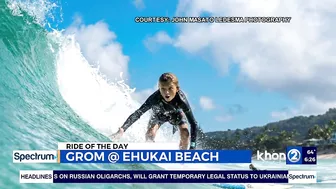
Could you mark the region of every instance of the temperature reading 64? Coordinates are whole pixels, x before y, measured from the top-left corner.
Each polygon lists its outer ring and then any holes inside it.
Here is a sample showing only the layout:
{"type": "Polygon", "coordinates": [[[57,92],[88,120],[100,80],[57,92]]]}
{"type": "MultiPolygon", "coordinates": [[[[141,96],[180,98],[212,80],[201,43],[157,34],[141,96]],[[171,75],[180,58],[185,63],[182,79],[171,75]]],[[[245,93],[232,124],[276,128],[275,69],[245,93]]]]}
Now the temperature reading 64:
{"type": "Polygon", "coordinates": [[[314,154],[315,152],[315,150],[307,150],[307,154],[314,154]]]}

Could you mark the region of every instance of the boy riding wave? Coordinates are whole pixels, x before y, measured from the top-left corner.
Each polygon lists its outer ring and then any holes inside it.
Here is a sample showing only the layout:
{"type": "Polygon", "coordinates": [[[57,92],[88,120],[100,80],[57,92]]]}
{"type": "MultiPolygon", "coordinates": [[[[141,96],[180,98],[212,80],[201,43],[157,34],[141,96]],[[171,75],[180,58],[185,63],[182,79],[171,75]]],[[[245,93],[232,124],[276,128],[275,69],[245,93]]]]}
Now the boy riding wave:
{"type": "Polygon", "coordinates": [[[189,149],[196,149],[196,140],[197,134],[198,124],[194,116],[186,96],[180,88],[178,78],[172,73],[163,73],[159,79],[158,90],[151,94],[143,104],[135,112],[130,115],[124,123],[122,127],[119,128],[118,132],[112,135],[112,140],[115,140],[121,137],[126,130],[135,122],[146,112],[150,109],[154,110],[153,111],[148,124],[148,128],[146,134],[146,141],[150,141],[154,142],[155,137],[158,130],[163,123],[169,122],[173,127],[174,134],[177,126],[180,132],[180,144],[179,146],[181,150],[188,150],[189,139],[190,137],[190,144],[189,149]],[[188,128],[187,121],[189,122],[190,126],[190,134],[188,128]],[[189,135],[191,134],[191,138],[189,135]]]}

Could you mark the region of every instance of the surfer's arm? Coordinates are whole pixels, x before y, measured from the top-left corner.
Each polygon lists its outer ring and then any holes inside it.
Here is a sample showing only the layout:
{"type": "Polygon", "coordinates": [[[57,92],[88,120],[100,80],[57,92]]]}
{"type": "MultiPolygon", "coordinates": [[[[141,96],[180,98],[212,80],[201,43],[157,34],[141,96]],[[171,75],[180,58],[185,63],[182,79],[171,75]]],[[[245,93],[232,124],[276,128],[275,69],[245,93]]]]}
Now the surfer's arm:
{"type": "Polygon", "coordinates": [[[195,118],[190,105],[185,95],[181,92],[180,93],[182,103],[181,105],[182,109],[185,114],[190,125],[191,143],[190,145],[192,149],[196,147],[196,142],[197,134],[198,124],[195,118]]]}
{"type": "Polygon", "coordinates": [[[189,109],[184,111],[188,120],[188,121],[190,124],[191,141],[191,145],[192,147],[196,147],[197,130],[198,124],[195,118],[191,109],[189,109]]]}
{"type": "Polygon", "coordinates": [[[154,93],[141,105],[142,106],[138,109],[128,117],[121,128],[124,132],[125,131],[135,122],[145,113],[152,107],[154,101],[155,95],[155,93],[154,93]]]}

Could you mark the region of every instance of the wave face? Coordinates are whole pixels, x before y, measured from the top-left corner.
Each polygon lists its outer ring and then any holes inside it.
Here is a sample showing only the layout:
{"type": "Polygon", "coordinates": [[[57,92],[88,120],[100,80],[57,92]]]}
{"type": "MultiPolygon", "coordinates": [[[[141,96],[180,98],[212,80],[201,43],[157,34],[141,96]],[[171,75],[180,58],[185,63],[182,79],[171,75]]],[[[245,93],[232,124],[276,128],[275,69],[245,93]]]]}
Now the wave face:
{"type": "MultiPolygon", "coordinates": [[[[71,36],[65,36],[58,30],[46,29],[49,11],[56,4],[41,1],[25,2],[6,1],[0,0],[0,115],[1,131],[0,146],[1,150],[0,155],[1,171],[0,188],[118,188],[209,188],[211,185],[188,184],[190,185],[154,184],[69,184],[19,184],[19,170],[59,169],[94,170],[92,169],[137,170],[163,169],[156,165],[150,164],[125,164],[121,165],[101,164],[12,164],[12,150],[56,150],[58,142],[103,141],[110,141],[106,136],[117,130],[130,113],[138,107],[139,103],[131,99],[132,90],[121,80],[117,82],[109,82],[101,76],[97,70],[91,67],[80,51],[80,47],[71,36]]],[[[131,142],[143,141],[148,116],[144,115],[128,132],[123,140],[131,142]]],[[[159,134],[159,138],[162,142],[172,138],[164,132],[172,129],[163,129],[159,134]]]]}

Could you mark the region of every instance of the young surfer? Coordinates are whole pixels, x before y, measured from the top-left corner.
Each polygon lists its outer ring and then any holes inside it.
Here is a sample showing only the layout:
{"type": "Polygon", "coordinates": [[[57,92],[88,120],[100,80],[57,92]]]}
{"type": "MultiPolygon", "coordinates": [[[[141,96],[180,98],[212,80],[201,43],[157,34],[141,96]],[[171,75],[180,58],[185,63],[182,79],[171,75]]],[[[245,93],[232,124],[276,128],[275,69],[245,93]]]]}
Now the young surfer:
{"type": "Polygon", "coordinates": [[[118,132],[112,135],[112,139],[116,139],[120,138],[127,129],[135,122],[146,112],[150,109],[154,110],[148,124],[148,129],[146,133],[146,141],[154,141],[156,133],[162,124],[168,122],[173,126],[173,132],[175,132],[177,126],[180,132],[180,146],[179,144],[181,150],[188,150],[189,139],[190,137],[190,142],[189,149],[196,149],[196,140],[197,134],[198,124],[194,116],[185,94],[183,92],[180,87],[178,79],[173,73],[165,73],[160,76],[159,81],[158,87],[159,89],[149,96],[142,106],[129,116],[121,128],[119,128],[118,132]],[[189,122],[190,126],[190,133],[189,133],[187,121],[189,122]]]}

